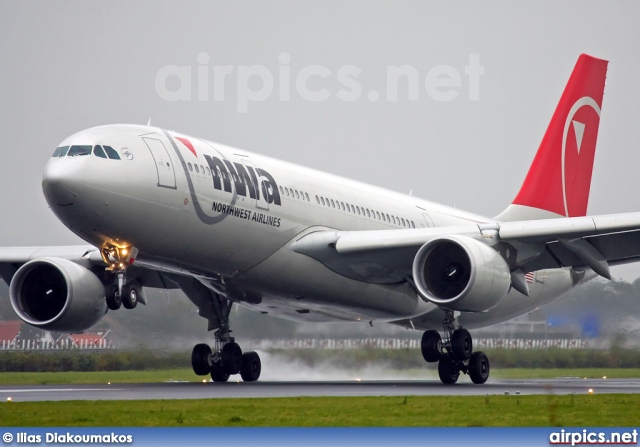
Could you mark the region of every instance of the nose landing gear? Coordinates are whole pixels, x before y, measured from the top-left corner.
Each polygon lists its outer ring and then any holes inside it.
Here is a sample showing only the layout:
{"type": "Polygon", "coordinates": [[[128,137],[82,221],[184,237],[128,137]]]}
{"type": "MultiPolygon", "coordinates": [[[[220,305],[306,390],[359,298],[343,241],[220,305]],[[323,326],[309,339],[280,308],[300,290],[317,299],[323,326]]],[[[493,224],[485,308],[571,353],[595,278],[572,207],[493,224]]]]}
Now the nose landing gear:
{"type": "Polygon", "coordinates": [[[469,375],[473,383],[482,384],[487,381],[490,373],[490,365],[487,355],[480,351],[473,352],[472,337],[468,331],[458,325],[452,311],[445,311],[445,317],[443,324],[445,336],[444,340],[436,330],[429,330],[424,332],[421,342],[421,349],[424,360],[431,363],[438,362],[438,372],[441,382],[445,384],[452,384],[456,383],[461,372],[469,375]]]}
{"type": "Polygon", "coordinates": [[[113,285],[107,288],[106,297],[107,307],[111,310],[116,310],[123,306],[127,309],[132,309],[136,307],[139,301],[144,302],[142,298],[142,288],[136,281],[127,285],[126,271],[129,265],[133,264],[139,251],[134,247],[118,247],[112,244],[108,244],[103,247],[100,252],[103,260],[108,266],[105,270],[116,275],[113,285]]]}

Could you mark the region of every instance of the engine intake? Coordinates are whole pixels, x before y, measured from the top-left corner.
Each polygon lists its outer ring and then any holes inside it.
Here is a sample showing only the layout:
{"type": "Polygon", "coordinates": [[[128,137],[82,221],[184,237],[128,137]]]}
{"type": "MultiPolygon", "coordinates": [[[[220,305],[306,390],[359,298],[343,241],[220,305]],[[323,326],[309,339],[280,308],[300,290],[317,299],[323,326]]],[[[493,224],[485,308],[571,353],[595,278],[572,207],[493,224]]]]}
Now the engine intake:
{"type": "Polygon", "coordinates": [[[494,307],[507,295],[511,283],[509,267],[500,254],[485,244],[467,236],[451,235],[433,240],[422,246],[416,255],[413,265],[413,277],[419,293],[423,298],[445,309],[472,312],[484,312],[494,307]]]}
{"type": "Polygon", "coordinates": [[[97,276],[89,270],[68,260],[57,258],[40,258],[24,264],[15,274],[10,285],[10,298],[12,306],[20,318],[28,324],[45,330],[65,332],[79,332],[85,330],[96,324],[107,311],[104,286],[97,276]]]}

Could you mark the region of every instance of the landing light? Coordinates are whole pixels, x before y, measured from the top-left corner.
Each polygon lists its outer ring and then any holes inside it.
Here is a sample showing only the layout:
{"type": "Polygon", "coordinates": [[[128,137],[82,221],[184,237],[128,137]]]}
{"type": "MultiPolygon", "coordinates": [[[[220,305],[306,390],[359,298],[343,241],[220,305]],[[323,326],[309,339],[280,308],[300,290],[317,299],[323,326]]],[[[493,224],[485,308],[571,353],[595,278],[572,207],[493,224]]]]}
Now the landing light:
{"type": "Polygon", "coordinates": [[[603,376],[603,379],[607,379],[607,376],[603,376]]]}
{"type": "Polygon", "coordinates": [[[591,387],[588,391],[589,394],[593,394],[594,391],[591,387]]]}
{"type": "Polygon", "coordinates": [[[7,402],[11,402],[12,400],[12,398],[11,397],[7,397],[7,402]]]}
{"type": "Polygon", "coordinates": [[[122,250],[122,254],[125,255],[129,254],[128,253],[128,251],[126,248],[122,250]]]}
{"type": "Polygon", "coordinates": [[[202,380],[203,383],[207,383],[207,380],[205,379],[202,380]]]}

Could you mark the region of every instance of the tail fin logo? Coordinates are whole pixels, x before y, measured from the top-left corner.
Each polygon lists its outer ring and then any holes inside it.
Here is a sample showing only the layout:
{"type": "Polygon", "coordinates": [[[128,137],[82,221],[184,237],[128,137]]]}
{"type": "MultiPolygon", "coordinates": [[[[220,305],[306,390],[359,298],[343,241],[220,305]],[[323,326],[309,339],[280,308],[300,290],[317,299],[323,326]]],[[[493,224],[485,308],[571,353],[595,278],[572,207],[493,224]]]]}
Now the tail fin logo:
{"type": "Polygon", "coordinates": [[[590,172],[595,154],[595,146],[601,109],[596,101],[588,96],[584,96],[575,102],[568,113],[563,130],[561,163],[563,200],[565,216],[577,215],[582,202],[579,197],[584,194],[585,189],[588,196],[590,177],[590,172]],[[586,179],[587,185],[582,184],[586,179]],[[591,109],[596,113],[595,117],[591,109]],[[569,132],[572,127],[573,132],[569,132]]]}
{"type": "Polygon", "coordinates": [[[578,59],[564,90],[520,190],[510,206],[496,218],[499,220],[510,221],[526,219],[541,219],[564,216],[569,217],[585,216],[587,211],[594,158],[604,92],[608,61],[583,54],[578,59]]]}

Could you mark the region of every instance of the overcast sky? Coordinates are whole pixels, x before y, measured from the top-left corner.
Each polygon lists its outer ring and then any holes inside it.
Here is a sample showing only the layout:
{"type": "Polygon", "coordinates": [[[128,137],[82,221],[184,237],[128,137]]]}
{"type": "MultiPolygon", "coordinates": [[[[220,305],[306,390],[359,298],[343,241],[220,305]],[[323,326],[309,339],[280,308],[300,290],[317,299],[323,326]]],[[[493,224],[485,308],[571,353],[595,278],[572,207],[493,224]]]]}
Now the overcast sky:
{"type": "Polygon", "coordinates": [[[582,52],[610,60],[588,213],[593,214],[640,211],[637,132],[640,119],[640,26],[640,2],[549,1],[521,2],[377,2],[373,1],[257,2],[14,2],[0,0],[0,129],[3,142],[0,170],[0,245],[55,245],[81,242],[55,219],[43,198],[40,185],[43,166],[59,142],[72,133],[96,125],[118,123],[152,124],[407,193],[490,216],[498,214],[515,196],[577,58],[582,52]],[[387,100],[388,67],[407,65],[419,75],[418,99],[410,99],[406,82],[400,82],[397,101],[387,100]],[[424,86],[441,65],[449,76],[460,75],[459,87],[439,89],[454,91],[455,99],[443,100],[424,86]],[[191,71],[190,100],[168,101],[167,93],[185,92],[172,65],[191,71]],[[296,87],[296,80],[306,73],[313,73],[306,84],[310,90],[330,93],[326,100],[312,101],[296,87]],[[483,71],[475,90],[465,69],[475,54],[483,71]],[[241,74],[266,71],[274,77],[272,94],[264,95],[263,77],[255,75],[246,82],[241,74]],[[214,92],[214,67],[231,66],[223,88],[214,92]],[[360,97],[337,77],[342,68],[361,89],[360,97]],[[262,93],[263,101],[247,101],[248,89],[262,93]],[[289,86],[289,101],[283,100],[281,82],[289,86]],[[341,90],[350,92],[350,102],[337,95],[341,90]]]}

